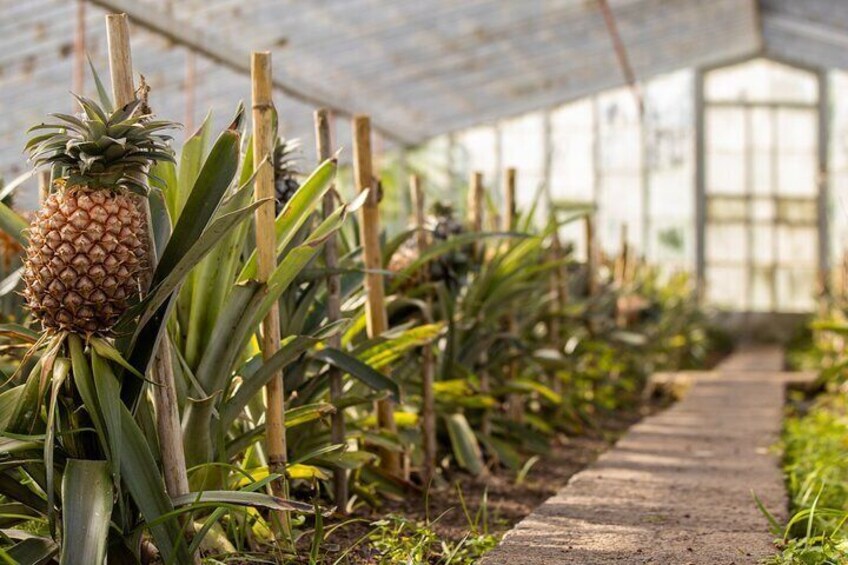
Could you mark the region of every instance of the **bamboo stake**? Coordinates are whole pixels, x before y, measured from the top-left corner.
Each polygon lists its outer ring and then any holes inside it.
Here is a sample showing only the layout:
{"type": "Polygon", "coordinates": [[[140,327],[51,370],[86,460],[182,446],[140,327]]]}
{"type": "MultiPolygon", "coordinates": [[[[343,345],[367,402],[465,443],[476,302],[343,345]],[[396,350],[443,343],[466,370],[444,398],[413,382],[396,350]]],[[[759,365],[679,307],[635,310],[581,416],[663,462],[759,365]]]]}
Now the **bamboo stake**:
{"type": "MultiPolygon", "coordinates": [[[[469,181],[468,202],[468,221],[469,229],[473,232],[481,232],[483,229],[483,205],[484,191],[481,172],[476,171],[471,174],[469,181]]],[[[480,257],[481,246],[477,241],[473,245],[473,254],[475,258],[480,257]]]]}
{"type": "MultiPolygon", "coordinates": [[[[274,172],[270,158],[274,142],[271,56],[269,52],[253,52],[251,57],[252,114],[253,120],[253,154],[255,175],[254,190],[255,200],[268,200],[256,209],[255,216],[257,259],[257,279],[263,283],[268,281],[276,266],[275,208],[274,203],[274,172]]],[[[287,460],[284,404],[285,400],[282,371],[278,371],[265,387],[266,401],[266,447],[269,471],[284,476],[287,460]]],[[[271,358],[279,349],[281,337],[279,305],[275,302],[262,324],[262,352],[265,359],[271,358]]],[[[281,478],[271,483],[273,493],[277,496],[286,496],[285,478],[281,478]]],[[[288,513],[280,513],[284,531],[288,533],[288,513]]]]}
{"type": "Polygon", "coordinates": [[[844,251],[842,258],[841,280],[842,282],[841,287],[841,291],[840,296],[844,301],[848,296],[848,251],[844,251]]]}
{"type": "MultiPolygon", "coordinates": [[[[468,205],[468,219],[469,229],[478,233],[483,231],[484,225],[484,187],[481,172],[473,172],[469,182],[468,205]]],[[[490,391],[490,377],[487,366],[488,362],[488,355],[485,350],[481,353],[479,361],[480,365],[478,377],[480,390],[483,395],[488,395],[490,391]]],[[[481,432],[487,436],[491,433],[491,422],[488,409],[484,409],[481,422],[481,432]]],[[[484,249],[481,243],[475,241],[474,248],[475,261],[484,257],[484,249]]]]}
{"type": "MultiPolygon", "coordinates": [[[[516,169],[511,167],[505,170],[503,221],[502,230],[506,232],[514,230],[516,222],[516,169]]],[[[523,420],[524,406],[519,394],[510,394],[507,400],[507,409],[510,416],[515,421],[523,420]]],[[[510,334],[517,339],[519,329],[516,315],[512,310],[507,316],[507,326],[510,334]]],[[[512,381],[518,378],[518,364],[516,360],[511,360],[507,368],[507,380],[512,381]]]]}
{"type": "MultiPolygon", "coordinates": [[[[176,392],[169,338],[166,331],[158,346],[153,365],[153,380],[159,385],[152,388],[156,409],[157,429],[166,488],[172,497],[187,494],[189,489],[176,392]]],[[[128,20],[126,14],[111,14],[106,16],[108,46],[112,88],[114,103],[119,107],[127,104],[136,99],[133,75],[128,20]]],[[[156,264],[156,252],[148,198],[141,198],[136,200],[147,222],[147,257],[150,268],[143,286],[146,290],[156,264]]]]}
{"type": "MultiPolygon", "coordinates": [[[[429,484],[435,474],[436,464],[436,422],[434,394],[435,366],[432,344],[427,343],[424,347],[422,353],[422,428],[424,459],[424,483],[429,484]]],[[[415,214],[415,227],[417,231],[417,245],[419,257],[425,253],[429,244],[428,234],[425,230],[425,200],[420,177],[416,175],[410,175],[410,182],[411,197],[415,214]]],[[[428,295],[426,299],[427,312],[432,309],[432,298],[428,295]]],[[[423,277],[425,282],[429,282],[429,274],[425,268],[423,277]]]]}
{"type": "Polygon", "coordinates": [[[616,281],[620,287],[627,283],[627,278],[629,270],[629,256],[630,252],[628,238],[628,226],[626,222],[621,225],[620,246],[620,254],[617,262],[616,275],[616,281]]]}
{"type": "MultiPolygon", "coordinates": [[[[338,248],[335,234],[331,235],[325,243],[324,252],[326,267],[331,273],[327,278],[327,322],[332,323],[341,319],[341,283],[340,276],[332,272],[338,268],[338,248]]],[[[318,160],[322,162],[333,157],[330,124],[330,112],[326,109],[318,109],[314,115],[318,160]]],[[[333,480],[335,503],[341,512],[347,512],[348,494],[348,478],[347,471],[343,469],[334,469],[333,480]]],[[[331,366],[329,372],[330,402],[335,405],[340,401],[343,395],[343,372],[335,366],[331,366]]],[[[331,441],[335,444],[345,444],[345,420],[343,410],[337,408],[331,419],[331,441]]],[[[332,187],[323,198],[323,214],[325,218],[330,216],[335,208],[336,191],[332,187]]],[[[341,335],[335,334],[328,339],[329,348],[341,348],[341,335]]]]}
{"type": "Polygon", "coordinates": [[[187,132],[191,132],[194,130],[196,98],[196,84],[197,80],[196,63],[196,56],[194,52],[190,50],[186,53],[186,63],[185,86],[184,90],[185,98],[185,120],[184,127],[187,132]]]}
{"type": "Polygon", "coordinates": [[[73,49],[73,75],[72,80],[73,88],[73,92],[82,95],[84,90],[85,78],[85,62],[86,43],[85,0],[77,0],[76,15],[73,49]]]}
{"type": "MultiPolygon", "coordinates": [[[[551,344],[561,355],[564,349],[561,321],[560,317],[567,305],[567,274],[564,266],[558,266],[552,271],[551,282],[552,292],[555,298],[552,304],[552,315],[548,327],[551,344]]],[[[553,261],[559,261],[563,259],[563,251],[558,231],[553,231],[551,243],[551,253],[553,261]]],[[[562,392],[562,382],[554,370],[550,376],[552,388],[558,394],[562,392]]]]}
{"type": "MultiPolygon", "coordinates": [[[[371,134],[370,120],[368,116],[360,115],[354,117],[352,125],[353,135],[353,154],[355,183],[358,192],[369,191],[366,201],[361,209],[360,224],[360,233],[364,263],[367,270],[365,277],[365,288],[367,296],[366,309],[366,321],[368,336],[372,338],[379,336],[388,329],[388,319],[385,303],[385,294],[383,276],[379,272],[382,267],[379,239],[379,196],[372,169],[371,134]]],[[[389,398],[377,402],[376,407],[378,427],[393,434],[397,431],[394,417],[394,402],[389,398]]],[[[397,453],[389,449],[380,449],[381,467],[393,476],[400,476],[400,459],[397,453]]]]}
{"type": "Polygon", "coordinates": [[[515,200],[516,194],[516,169],[511,167],[506,169],[505,174],[504,192],[503,227],[503,231],[510,231],[515,228],[516,212],[516,204],[515,200]]]}
{"type": "Polygon", "coordinates": [[[51,191],[51,187],[50,183],[51,179],[51,172],[48,170],[40,170],[38,174],[39,202],[40,205],[43,205],[49,195],[51,191]]]}
{"type": "Polygon", "coordinates": [[[585,216],[586,257],[586,290],[589,297],[595,296],[597,292],[597,287],[596,272],[598,259],[597,254],[595,234],[594,213],[590,213],[585,216]]]}

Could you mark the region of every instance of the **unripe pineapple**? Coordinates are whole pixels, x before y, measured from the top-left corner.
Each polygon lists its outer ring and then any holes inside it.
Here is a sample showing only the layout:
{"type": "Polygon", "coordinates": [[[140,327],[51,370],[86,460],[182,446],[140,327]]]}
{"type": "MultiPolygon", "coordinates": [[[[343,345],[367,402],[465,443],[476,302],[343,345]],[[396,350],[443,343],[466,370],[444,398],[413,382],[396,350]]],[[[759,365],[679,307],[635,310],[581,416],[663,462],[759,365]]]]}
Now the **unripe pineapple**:
{"type": "Polygon", "coordinates": [[[296,140],[286,140],[278,137],[273,154],[273,164],[275,176],[275,209],[277,216],[281,212],[283,208],[294,195],[296,191],[300,188],[300,184],[296,178],[299,173],[296,167],[296,162],[294,154],[299,148],[299,142],[296,140]]]}
{"type": "MultiPolygon", "coordinates": [[[[452,250],[428,262],[426,274],[430,281],[445,283],[450,288],[456,288],[467,273],[469,267],[470,247],[465,246],[452,250]]],[[[426,227],[432,234],[433,244],[439,244],[465,232],[463,225],[455,219],[453,207],[449,204],[437,201],[433,206],[431,212],[426,221],[426,227]]],[[[389,264],[389,271],[399,272],[405,269],[418,259],[419,253],[414,239],[410,238],[393,254],[389,264]]],[[[414,273],[401,285],[404,290],[413,287],[421,283],[423,273],[414,273]]]]}
{"type": "Polygon", "coordinates": [[[144,179],[148,166],[153,162],[173,159],[168,143],[170,137],[156,132],[174,126],[172,122],[154,121],[142,113],[141,101],[133,102],[109,115],[93,101],[78,97],[83,113],[79,116],[53,114],[60,122],[33,127],[51,132],[33,137],[26,145],[35,166],[46,164],[59,165],[63,173],[31,224],[23,278],[25,283],[24,295],[33,314],[47,331],[64,331],[91,336],[107,335],[134,297],[138,297],[147,251],[146,222],[132,193],[146,194],[144,179]]]}

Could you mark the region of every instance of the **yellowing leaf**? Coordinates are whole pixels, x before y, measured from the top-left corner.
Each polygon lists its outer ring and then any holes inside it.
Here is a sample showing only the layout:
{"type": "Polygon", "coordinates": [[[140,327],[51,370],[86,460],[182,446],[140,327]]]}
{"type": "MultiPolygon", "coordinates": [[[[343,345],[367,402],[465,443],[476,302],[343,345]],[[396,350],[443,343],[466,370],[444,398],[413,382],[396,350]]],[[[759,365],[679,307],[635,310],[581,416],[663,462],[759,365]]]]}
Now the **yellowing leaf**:
{"type": "Polygon", "coordinates": [[[311,465],[301,464],[291,464],[286,467],[286,474],[291,479],[297,479],[310,480],[314,479],[325,480],[329,479],[329,476],[319,468],[311,465]]]}

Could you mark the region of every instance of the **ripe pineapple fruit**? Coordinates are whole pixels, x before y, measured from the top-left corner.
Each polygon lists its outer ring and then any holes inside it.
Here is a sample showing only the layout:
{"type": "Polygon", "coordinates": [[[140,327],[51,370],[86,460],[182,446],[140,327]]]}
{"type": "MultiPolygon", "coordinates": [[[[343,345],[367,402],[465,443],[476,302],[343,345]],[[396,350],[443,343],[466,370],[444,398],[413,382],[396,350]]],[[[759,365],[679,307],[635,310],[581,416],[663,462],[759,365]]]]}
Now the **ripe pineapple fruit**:
{"type": "Polygon", "coordinates": [[[168,142],[171,137],[158,132],[176,126],[172,122],[151,120],[144,112],[141,101],[135,101],[109,114],[94,101],[77,97],[83,113],[78,116],[52,114],[59,122],[38,125],[31,129],[49,131],[32,137],[26,147],[35,166],[51,165],[61,170],[61,177],[54,182],[53,190],[31,223],[23,277],[25,284],[24,296],[34,316],[48,332],[68,332],[91,336],[107,335],[133,299],[139,295],[141,276],[146,268],[146,222],[132,193],[145,195],[147,190],[143,179],[149,165],[157,161],[174,161],[168,142]]]}
{"type": "Polygon", "coordinates": [[[296,167],[296,160],[294,154],[299,148],[299,142],[296,140],[286,140],[282,138],[278,138],[273,153],[273,162],[275,178],[275,209],[277,216],[281,212],[283,208],[294,195],[296,191],[300,188],[300,184],[296,178],[299,173],[296,167]]]}

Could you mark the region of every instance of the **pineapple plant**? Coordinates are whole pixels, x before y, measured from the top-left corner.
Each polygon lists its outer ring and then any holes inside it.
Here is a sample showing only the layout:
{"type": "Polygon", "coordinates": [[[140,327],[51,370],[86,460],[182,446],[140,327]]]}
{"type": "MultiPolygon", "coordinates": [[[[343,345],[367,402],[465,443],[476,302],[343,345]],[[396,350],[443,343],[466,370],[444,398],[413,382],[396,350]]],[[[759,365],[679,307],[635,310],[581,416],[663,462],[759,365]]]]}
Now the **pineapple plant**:
{"type": "Polygon", "coordinates": [[[34,166],[50,165],[60,174],[53,184],[53,189],[31,223],[24,267],[24,297],[33,315],[47,332],[68,332],[88,336],[107,336],[131,302],[139,294],[147,256],[146,220],[139,208],[136,195],[146,195],[144,178],[150,165],[158,161],[174,161],[169,145],[170,137],[160,131],[176,126],[173,122],[152,120],[140,99],[109,113],[92,100],[77,96],[82,113],[78,115],[52,114],[57,121],[36,126],[29,131],[47,131],[31,137],[26,147],[34,166]]]}
{"type": "Polygon", "coordinates": [[[297,178],[298,173],[295,155],[300,145],[298,140],[287,140],[283,138],[278,138],[274,147],[273,158],[275,189],[275,211],[277,216],[301,186],[297,178]]]}
{"type": "MultiPolygon", "coordinates": [[[[424,273],[430,282],[442,282],[450,288],[457,288],[463,278],[467,274],[470,264],[471,248],[464,246],[457,249],[451,249],[428,262],[423,272],[415,272],[399,283],[399,290],[408,291],[424,282],[424,273]]],[[[442,243],[466,232],[464,226],[456,220],[453,208],[449,203],[435,202],[426,220],[426,230],[432,234],[433,244],[442,243]]],[[[415,239],[409,238],[393,253],[387,269],[397,274],[406,270],[420,258],[415,239]]]]}

